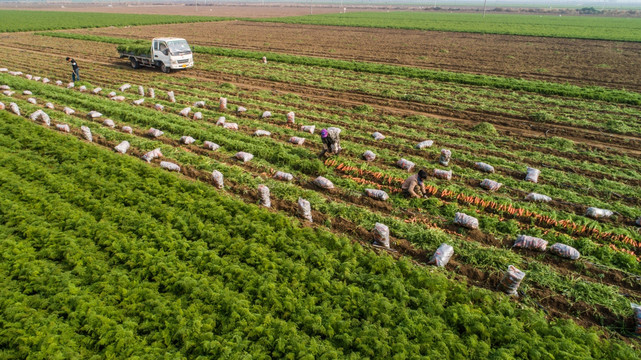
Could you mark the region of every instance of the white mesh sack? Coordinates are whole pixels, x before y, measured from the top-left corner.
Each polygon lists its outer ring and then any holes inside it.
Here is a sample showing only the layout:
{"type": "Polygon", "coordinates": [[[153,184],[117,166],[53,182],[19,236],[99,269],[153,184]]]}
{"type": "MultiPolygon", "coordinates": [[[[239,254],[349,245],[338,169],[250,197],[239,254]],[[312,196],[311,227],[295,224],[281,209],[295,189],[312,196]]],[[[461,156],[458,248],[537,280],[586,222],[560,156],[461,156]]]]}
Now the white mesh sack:
{"type": "Polygon", "coordinates": [[[90,128],[89,128],[86,126],[81,126],[81,131],[83,138],[90,142],[94,141],[93,140],[92,134],[90,128]]]}
{"type": "Polygon", "coordinates": [[[538,178],[540,174],[540,170],[534,168],[528,167],[526,173],[525,180],[528,181],[535,183],[538,183],[538,178]]]}
{"type": "Polygon", "coordinates": [[[551,201],[551,198],[549,196],[532,192],[527,195],[525,199],[529,201],[542,202],[547,202],[551,201]]]}
{"type": "Polygon", "coordinates": [[[285,181],[289,181],[293,180],[293,176],[292,174],[280,171],[278,171],[274,174],[273,178],[277,180],[285,181]]]}
{"type": "Polygon", "coordinates": [[[375,140],[381,140],[385,139],[385,136],[379,132],[374,132],[372,135],[372,136],[374,139],[375,140]]]}
{"type": "Polygon", "coordinates": [[[150,128],[146,134],[154,138],[157,138],[163,135],[165,133],[162,131],[154,128],[150,128]]]}
{"type": "Polygon", "coordinates": [[[526,235],[518,235],[513,247],[529,249],[532,250],[545,251],[547,246],[548,242],[540,238],[535,237],[526,235]]]}
{"type": "Polygon", "coordinates": [[[256,130],[253,134],[253,135],[258,137],[263,136],[271,136],[271,132],[264,130],[256,130]]]}
{"type": "Polygon", "coordinates": [[[450,180],[451,180],[452,174],[452,170],[447,171],[445,170],[438,169],[434,169],[434,174],[433,172],[434,177],[441,179],[450,180]]]}
{"type": "Polygon", "coordinates": [[[9,107],[10,111],[16,115],[20,116],[21,114],[19,107],[16,103],[11,102],[9,105],[9,107]]]}
{"type": "Polygon", "coordinates": [[[401,158],[401,159],[397,161],[396,165],[400,168],[405,170],[409,172],[415,167],[415,164],[412,162],[403,158],[401,158]]]}
{"type": "Polygon", "coordinates": [[[141,158],[147,162],[150,163],[153,159],[161,157],[164,155],[161,152],[160,148],[156,148],[144,154],[141,158]]]}
{"type": "Polygon", "coordinates": [[[388,249],[390,248],[389,229],[386,225],[377,222],[371,232],[374,240],[375,245],[379,245],[384,247],[388,249]]]}
{"type": "Polygon", "coordinates": [[[215,187],[219,189],[223,189],[224,187],[224,179],[223,175],[220,171],[216,170],[213,170],[212,175],[212,180],[214,184],[215,187]]]}
{"type": "Polygon", "coordinates": [[[475,168],[483,172],[490,173],[494,173],[495,171],[494,167],[486,163],[482,162],[476,162],[475,164],[475,168]]]}
{"type": "Polygon", "coordinates": [[[454,253],[453,247],[447,244],[442,243],[437,249],[433,255],[428,262],[428,264],[434,265],[438,267],[442,267],[446,266],[449,261],[454,253]]]}
{"type": "Polygon", "coordinates": [[[305,126],[301,126],[301,131],[311,133],[309,134],[314,134],[315,129],[315,125],[303,125],[305,126]]]}
{"type": "Polygon", "coordinates": [[[454,223],[470,229],[478,229],[479,225],[478,219],[474,217],[467,215],[463,213],[457,212],[455,215],[454,219],[454,223]]]}
{"type": "Polygon", "coordinates": [[[271,207],[270,190],[266,185],[262,184],[258,186],[259,200],[260,205],[267,207],[271,207]]]}
{"type": "Polygon", "coordinates": [[[375,153],[369,150],[367,150],[362,154],[362,158],[366,161],[371,161],[375,160],[376,156],[375,153]]]}
{"type": "Polygon", "coordinates": [[[306,200],[301,198],[299,198],[297,202],[298,206],[298,214],[304,219],[310,222],[313,222],[310,203],[306,200]]]}
{"type": "Polygon", "coordinates": [[[101,117],[103,115],[99,112],[95,111],[90,111],[87,115],[88,117],[93,119],[101,117]]]}
{"type": "Polygon", "coordinates": [[[426,140],[417,144],[416,147],[417,149],[421,149],[425,148],[430,147],[433,145],[433,140],[426,140]]]}
{"type": "Polygon", "coordinates": [[[449,166],[449,163],[451,159],[451,151],[446,149],[442,149],[441,152],[439,160],[439,163],[444,166],[449,166]]]}
{"type": "Polygon", "coordinates": [[[573,260],[576,260],[580,258],[580,254],[578,250],[568,245],[560,243],[556,243],[548,248],[548,251],[562,257],[573,260]]]}
{"type": "Polygon", "coordinates": [[[607,218],[613,215],[613,211],[605,209],[602,209],[594,207],[589,207],[586,212],[585,216],[590,217],[595,219],[602,218],[607,218]]]}
{"type": "Polygon", "coordinates": [[[160,167],[170,171],[174,171],[179,172],[181,171],[180,166],[174,163],[169,162],[165,161],[161,161],[160,163],[160,167]]]}
{"type": "Polygon", "coordinates": [[[502,185],[501,183],[488,179],[484,179],[480,184],[481,187],[487,190],[491,191],[495,191],[499,189],[502,185]]]}
{"type": "Polygon", "coordinates": [[[187,145],[191,144],[195,142],[195,139],[193,137],[189,136],[182,136],[179,141],[184,144],[187,145]]]}
{"type": "Polygon", "coordinates": [[[518,289],[522,281],[526,274],[512,265],[509,265],[507,270],[499,285],[500,289],[507,294],[514,296],[518,296],[518,289]]]}
{"type": "Polygon", "coordinates": [[[121,143],[116,146],[115,146],[114,150],[118,152],[124,154],[127,152],[130,147],[130,143],[127,141],[122,141],[121,143]]]}
{"type": "Polygon", "coordinates": [[[387,200],[389,197],[387,193],[385,191],[376,189],[366,189],[365,192],[366,193],[368,197],[378,200],[383,201],[387,200]]]}
{"type": "Polygon", "coordinates": [[[253,159],[254,156],[252,154],[245,152],[240,151],[242,152],[236,152],[235,156],[237,159],[243,162],[247,162],[253,159]]]}
{"type": "Polygon", "coordinates": [[[302,145],[304,143],[305,139],[305,138],[293,136],[289,140],[290,143],[297,145],[302,145]]]}
{"type": "Polygon", "coordinates": [[[217,144],[210,141],[204,141],[203,146],[207,149],[214,151],[220,148],[221,147],[217,144]]]}
{"type": "Polygon", "coordinates": [[[334,189],[334,184],[328,179],[322,176],[319,176],[313,180],[312,183],[317,186],[324,189],[334,189]]]}
{"type": "Polygon", "coordinates": [[[56,124],[56,128],[60,131],[69,133],[70,132],[70,128],[68,124],[56,124]]]}

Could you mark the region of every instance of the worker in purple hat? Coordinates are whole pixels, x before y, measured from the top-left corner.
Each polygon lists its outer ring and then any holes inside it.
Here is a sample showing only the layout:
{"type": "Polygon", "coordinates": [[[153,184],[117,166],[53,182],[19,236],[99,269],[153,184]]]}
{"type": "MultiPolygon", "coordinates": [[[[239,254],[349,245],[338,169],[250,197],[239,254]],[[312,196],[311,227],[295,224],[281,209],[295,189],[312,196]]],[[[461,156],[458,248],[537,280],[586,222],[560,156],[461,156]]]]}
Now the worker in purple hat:
{"type": "Polygon", "coordinates": [[[340,140],[339,136],[341,129],[333,127],[330,127],[326,129],[322,129],[320,133],[323,144],[323,150],[320,156],[324,156],[328,153],[331,155],[335,155],[339,154],[342,149],[340,146],[340,140]]]}

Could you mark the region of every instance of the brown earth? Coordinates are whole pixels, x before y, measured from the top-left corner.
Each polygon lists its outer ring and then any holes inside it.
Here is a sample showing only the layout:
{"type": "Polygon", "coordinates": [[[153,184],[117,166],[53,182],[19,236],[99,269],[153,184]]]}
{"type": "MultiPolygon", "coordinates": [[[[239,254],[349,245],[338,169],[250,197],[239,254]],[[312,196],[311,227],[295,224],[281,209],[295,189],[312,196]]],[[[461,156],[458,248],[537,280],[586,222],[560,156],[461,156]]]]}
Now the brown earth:
{"type": "Polygon", "coordinates": [[[360,28],[237,21],[190,24],[161,25],[121,28],[106,28],[79,30],[74,32],[108,36],[147,39],[153,34],[168,34],[185,38],[192,44],[330,58],[384,63],[413,66],[433,69],[582,84],[641,90],[641,68],[638,60],[641,54],[641,43],[557,38],[389,29],[360,28]]]}

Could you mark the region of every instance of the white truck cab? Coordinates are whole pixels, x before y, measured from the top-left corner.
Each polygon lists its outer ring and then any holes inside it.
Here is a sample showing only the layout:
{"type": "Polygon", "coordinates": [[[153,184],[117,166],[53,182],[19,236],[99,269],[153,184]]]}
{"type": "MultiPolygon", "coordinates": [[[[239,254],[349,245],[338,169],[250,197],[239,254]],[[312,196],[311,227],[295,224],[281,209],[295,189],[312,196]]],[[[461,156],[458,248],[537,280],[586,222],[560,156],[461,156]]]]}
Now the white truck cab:
{"type": "Polygon", "coordinates": [[[193,67],[193,57],[192,52],[186,40],[181,38],[166,37],[168,38],[154,38],[152,41],[152,51],[151,51],[154,63],[159,64],[164,71],[165,68],[172,69],[183,69],[193,67]]]}

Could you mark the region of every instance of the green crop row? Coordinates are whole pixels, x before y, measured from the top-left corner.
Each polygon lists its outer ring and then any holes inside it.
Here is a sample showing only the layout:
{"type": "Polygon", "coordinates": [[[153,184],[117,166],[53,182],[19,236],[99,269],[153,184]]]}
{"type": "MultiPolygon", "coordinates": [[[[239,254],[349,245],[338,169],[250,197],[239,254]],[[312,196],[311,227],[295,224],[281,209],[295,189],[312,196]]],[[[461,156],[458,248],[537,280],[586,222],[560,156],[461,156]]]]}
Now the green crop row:
{"type": "Polygon", "coordinates": [[[209,22],[225,20],[230,20],[228,18],[205,16],[156,15],[134,14],[117,14],[82,12],[84,13],[55,11],[4,10],[0,10],[0,32],[10,32],[33,31],[102,27],[115,26],[134,26],[160,24],[193,23],[196,22],[209,22]]]}
{"type": "MultiPolygon", "coordinates": [[[[270,140],[262,144],[246,135],[231,133],[215,127],[209,127],[205,132],[202,125],[175,115],[154,116],[155,112],[144,109],[136,109],[135,113],[125,110],[130,107],[121,105],[99,98],[91,100],[89,95],[69,94],[71,90],[58,90],[53,87],[54,92],[42,91],[40,95],[50,94],[54,98],[84,111],[95,109],[136,126],[152,126],[174,133],[167,135],[175,139],[184,134],[189,134],[201,140],[214,140],[223,145],[223,149],[231,155],[238,150],[248,150],[265,159],[258,158],[251,162],[261,163],[267,160],[278,162],[264,164],[268,166],[275,165],[287,172],[293,161],[282,152],[286,149],[280,145],[274,146],[270,140]],[[277,154],[275,158],[268,156],[270,152],[277,154]]],[[[401,220],[348,205],[334,202],[329,202],[321,195],[316,194],[312,191],[302,191],[272,180],[268,182],[274,194],[282,196],[287,200],[294,201],[300,196],[307,198],[316,209],[333,216],[343,216],[368,228],[375,222],[386,222],[396,235],[432,250],[448,237],[442,233],[427,231],[423,228],[406,224],[401,220]]],[[[551,269],[539,268],[529,272],[529,276],[537,282],[552,286],[551,290],[592,303],[606,305],[618,314],[626,314],[630,312],[627,301],[610,288],[590,283],[588,292],[574,286],[576,279],[567,279],[554,273],[551,269]]],[[[462,260],[488,270],[496,271],[510,264],[520,265],[521,261],[513,252],[504,249],[484,248],[466,241],[456,241],[457,252],[462,260]]],[[[229,178],[256,186],[260,180],[253,180],[241,172],[222,169],[209,159],[200,159],[193,154],[178,152],[174,149],[167,151],[163,148],[163,154],[176,157],[184,164],[190,164],[204,171],[210,171],[212,165],[219,169],[229,178]]],[[[618,254],[614,254],[606,247],[597,248],[591,241],[577,242],[579,249],[608,263],[624,261],[618,254]]],[[[136,137],[123,138],[122,134],[113,141],[128,140],[146,151],[156,147],[150,140],[142,141],[136,137]]],[[[433,202],[427,202],[428,208],[439,216],[453,217],[453,206],[437,207],[433,202]]],[[[362,187],[340,180],[335,183],[342,188],[362,191],[362,187]]],[[[503,227],[496,228],[510,235],[517,234],[507,232],[513,230],[509,222],[503,227]]],[[[491,218],[480,217],[484,226],[493,223],[491,218]]],[[[293,164],[295,167],[309,174],[309,167],[293,164]]]]}
{"type": "MultiPolygon", "coordinates": [[[[517,79],[492,76],[467,74],[432,70],[403,66],[397,66],[364,62],[350,61],[272,53],[194,45],[192,47],[193,52],[219,56],[256,59],[265,56],[271,61],[290,64],[320,67],[366,73],[402,76],[408,78],[495,88],[529,92],[546,95],[553,95],[606,101],[625,104],[641,105],[641,94],[621,90],[609,89],[598,87],[584,87],[567,84],[560,84],[541,81],[517,79]]],[[[39,35],[119,44],[123,44],[124,39],[111,37],[55,32],[39,33],[39,35]]]]}
{"type": "Polygon", "coordinates": [[[145,55],[150,56],[150,45],[148,41],[144,43],[132,43],[124,44],[117,46],[117,51],[119,52],[137,55],[145,55]]]}
{"type": "Polygon", "coordinates": [[[585,16],[558,16],[490,14],[486,15],[476,14],[428,12],[354,12],[261,19],[246,19],[250,21],[274,22],[294,24],[305,24],[339,26],[407,29],[479,33],[555,37],[625,41],[641,41],[641,20],[637,18],[603,17],[585,16]]]}
{"type": "Polygon", "coordinates": [[[48,130],[2,112],[0,126],[1,227],[0,298],[3,304],[0,342],[8,357],[162,357],[214,357],[237,356],[292,358],[407,358],[417,356],[445,358],[489,357],[554,358],[558,357],[632,359],[641,355],[618,341],[600,340],[597,334],[566,321],[546,322],[541,314],[536,314],[487,291],[469,288],[407,262],[373,254],[323,231],[300,228],[284,217],[222,196],[206,185],[183,180],[128,157],[123,157],[48,130]]]}

